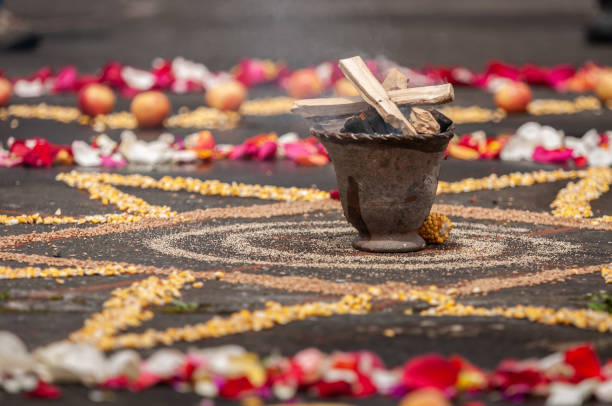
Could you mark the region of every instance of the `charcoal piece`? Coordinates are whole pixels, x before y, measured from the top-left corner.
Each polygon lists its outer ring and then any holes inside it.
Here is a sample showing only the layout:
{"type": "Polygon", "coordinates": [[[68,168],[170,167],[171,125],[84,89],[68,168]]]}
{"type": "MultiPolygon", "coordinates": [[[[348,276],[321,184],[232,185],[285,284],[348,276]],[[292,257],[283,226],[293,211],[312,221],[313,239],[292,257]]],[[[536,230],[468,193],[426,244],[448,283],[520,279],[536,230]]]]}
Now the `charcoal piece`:
{"type": "MultiPolygon", "coordinates": [[[[378,113],[371,111],[367,111],[360,114],[349,117],[345,122],[340,132],[345,133],[357,133],[380,134],[400,134],[403,132],[399,129],[394,127],[385,121],[378,113]]],[[[452,125],[452,121],[447,117],[433,108],[420,109],[424,114],[427,110],[440,126],[439,132],[443,132],[452,125]]],[[[400,111],[407,117],[411,117],[412,107],[408,106],[403,106],[400,111]]],[[[431,133],[432,131],[424,131],[426,133],[431,133]]]]}
{"type": "Polygon", "coordinates": [[[443,132],[447,130],[452,124],[452,120],[451,120],[446,116],[438,111],[432,108],[428,108],[425,110],[429,111],[440,125],[440,132],[443,132]]]}
{"type": "Polygon", "coordinates": [[[347,119],[341,131],[341,132],[346,133],[375,133],[370,124],[369,121],[362,119],[363,115],[355,115],[357,116],[352,116],[347,119]]]}
{"type": "Polygon", "coordinates": [[[374,133],[383,134],[394,132],[399,132],[399,131],[384,121],[380,115],[376,114],[369,114],[366,119],[372,128],[374,133]]]}
{"type": "Polygon", "coordinates": [[[343,127],[340,131],[344,133],[350,132],[351,133],[385,134],[392,133],[398,133],[402,132],[398,129],[385,122],[380,115],[375,112],[365,112],[358,115],[352,116],[347,119],[343,127]]]}

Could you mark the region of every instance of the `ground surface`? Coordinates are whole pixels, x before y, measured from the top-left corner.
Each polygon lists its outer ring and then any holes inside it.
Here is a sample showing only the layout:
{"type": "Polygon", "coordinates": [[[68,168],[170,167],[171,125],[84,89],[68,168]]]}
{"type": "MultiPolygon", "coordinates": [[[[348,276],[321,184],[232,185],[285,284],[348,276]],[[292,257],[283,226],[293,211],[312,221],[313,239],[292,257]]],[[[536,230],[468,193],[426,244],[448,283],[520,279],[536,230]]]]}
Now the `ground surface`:
{"type": "MultiPolygon", "coordinates": [[[[582,27],[594,10],[589,2],[555,1],[492,3],[487,1],[437,2],[433,10],[429,2],[267,2],[256,6],[237,2],[114,1],[93,4],[63,0],[48,4],[23,0],[7,2],[47,33],[40,48],[31,53],[0,55],[0,67],[13,75],[26,75],[46,63],[57,67],[69,62],[91,71],[110,58],[145,67],[156,56],[182,55],[217,68],[227,68],[242,56],[282,58],[297,66],[357,53],[370,56],[382,53],[405,64],[454,63],[480,68],[491,57],[518,63],[529,61],[546,64],[592,60],[612,65],[611,48],[591,47],[582,42],[582,27]]],[[[337,297],[291,284],[291,277],[308,276],[325,284],[402,282],[413,286],[478,287],[488,278],[499,277],[510,283],[507,289],[461,296],[461,303],[487,307],[527,304],[554,307],[586,308],[584,296],[607,288],[597,271],[574,276],[562,273],[531,287],[519,277],[557,268],[570,269],[611,262],[611,232],[558,226],[452,217],[456,227],[448,243],[415,254],[395,255],[358,254],[349,247],[354,234],[338,209],[264,218],[227,218],[79,238],[49,239],[3,249],[1,265],[22,266],[5,254],[20,254],[21,262],[46,263],[39,257],[120,261],[166,269],[219,270],[272,277],[277,288],[251,283],[206,282],[202,290],[185,290],[183,300],[198,303],[197,312],[172,315],[160,309],[146,327],[161,328],[191,324],[246,308],[255,309],[272,299],[287,305],[337,297]]],[[[262,354],[278,351],[287,355],[312,345],[326,351],[368,349],[376,351],[390,366],[424,352],[459,353],[483,367],[493,368],[502,358],[540,356],[589,340],[603,357],[612,357],[612,341],[608,334],[562,326],[549,326],[502,318],[405,316],[406,304],[389,303],[364,316],[340,316],[297,322],[270,330],[197,342],[201,347],[235,343],[262,354]],[[390,328],[395,332],[391,339],[382,333],[390,328]]],[[[53,280],[1,281],[0,327],[18,333],[31,349],[64,338],[102,305],[111,290],[144,276],[69,278],[60,286],[53,280]]],[[[68,168],[39,169],[0,169],[0,212],[7,214],[62,211],[66,216],[113,212],[84,193],[55,181],[54,176],[68,168]]],[[[299,187],[336,188],[333,167],[301,168],[290,163],[221,162],[210,165],[152,169],[129,167],[120,173],[146,173],[156,178],[166,175],[299,187]]],[[[437,203],[545,212],[564,181],[530,187],[439,196],[437,203]]],[[[274,203],[252,199],[227,198],[128,188],[120,188],[153,204],[166,204],[178,211],[274,203]]],[[[17,129],[0,120],[0,139],[42,136],[59,143],[90,139],[95,133],[89,127],[34,120],[20,120],[17,129]]],[[[236,143],[261,131],[296,132],[307,135],[308,122],[288,116],[245,119],[236,130],[214,133],[218,142],[236,143]]],[[[553,168],[527,163],[447,161],[442,164],[441,180],[454,181],[473,176],[553,168]]],[[[578,137],[590,128],[612,130],[612,112],[605,110],[601,115],[546,116],[537,118],[578,137]]],[[[115,404],[196,404],[199,399],[164,388],[138,395],[118,394],[115,404]]],[[[498,123],[458,125],[458,133],[482,129],[491,134],[511,132],[530,118],[518,115],[498,123]]],[[[477,90],[457,90],[457,104],[491,106],[490,96],[477,90]]],[[[0,238],[16,234],[61,230],[68,226],[0,226],[0,238]]],[[[61,404],[88,404],[86,389],[70,388],[61,404]]],[[[612,196],[608,192],[592,204],[596,215],[612,214],[612,196]]],[[[172,96],[174,107],[200,105],[201,95],[172,96]]],[[[71,95],[45,98],[48,103],[73,105],[71,95]]],[[[25,404],[24,400],[0,393],[0,404],[25,404]]],[[[537,89],[536,97],[568,97],[537,89]]],[[[138,132],[141,138],[154,139],[157,132],[138,132]]],[[[275,89],[260,89],[250,96],[274,93],[275,89]]],[[[390,404],[394,401],[379,399],[362,404],[390,404]]],[[[125,110],[128,101],[121,101],[118,107],[125,110]]],[[[191,130],[172,130],[181,136],[191,130]]],[[[108,133],[116,139],[118,131],[108,133]]]]}

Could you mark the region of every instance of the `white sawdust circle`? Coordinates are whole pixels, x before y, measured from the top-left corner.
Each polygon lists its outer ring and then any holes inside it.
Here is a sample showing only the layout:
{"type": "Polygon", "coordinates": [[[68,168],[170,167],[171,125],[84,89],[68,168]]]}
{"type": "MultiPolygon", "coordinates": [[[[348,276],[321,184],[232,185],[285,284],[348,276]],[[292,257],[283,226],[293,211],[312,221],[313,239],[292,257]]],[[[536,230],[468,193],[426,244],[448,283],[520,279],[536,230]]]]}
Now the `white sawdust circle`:
{"type": "Polygon", "coordinates": [[[202,229],[167,235],[150,240],[147,244],[152,249],[164,254],[212,263],[278,265],[296,267],[347,269],[408,270],[479,268],[526,265],[542,262],[581,249],[578,245],[529,235],[529,229],[519,227],[462,222],[456,223],[451,236],[445,245],[438,249],[406,254],[373,254],[361,255],[351,247],[350,243],[357,232],[344,221],[288,221],[284,222],[256,222],[210,227],[206,226],[202,229]],[[196,240],[193,249],[185,248],[187,240],[202,237],[204,241],[196,240]],[[298,237],[300,241],[294,248],[290,242],[298,237]]]}

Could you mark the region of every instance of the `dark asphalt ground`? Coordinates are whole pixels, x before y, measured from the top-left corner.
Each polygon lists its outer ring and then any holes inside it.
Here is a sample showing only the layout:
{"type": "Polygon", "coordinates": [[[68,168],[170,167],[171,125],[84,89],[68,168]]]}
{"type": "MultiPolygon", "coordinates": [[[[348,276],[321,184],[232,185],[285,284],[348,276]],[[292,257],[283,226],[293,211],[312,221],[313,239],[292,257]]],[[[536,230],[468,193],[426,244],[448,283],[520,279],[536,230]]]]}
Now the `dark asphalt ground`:
{"type": "MultiPolygon", "coordinates": [[[[404,64],[461,64],[480,69],[490,57],[517,63],[529,61],[543,64],[596,62],[612,65],[612,47],[586,45],[582,29],[595,10],[592,2],[572,0],[491,2],[485,0],[405,1],[212,1],[110,0],[103,2],[8,0],[7,5],[32,21],[45,34],[40,47],[30,53],[0,53],[0,68],[12,75],[26,75],[47,64],[57,67],[71,62],[84,71],[94,70],[111,58],[146,68],[154,57],[182,56],[203,62],[214,69],[228,68],[243,56],[282,58],[295,67],[358,53],[368,57],[383,54],[404,64]]],[[[364,316],[344,316],[294,323],[267,331],[232,336],[196,343],[202,347],[233,343],[265,355],[275,350],[287,355],[311,345],[327,351],[369,349],[378,353],[390,366],[424,352],[460,353],[482,367],[493,368],[502,358],[540,356],[589,340],[603,357],[612,357],[611,335],[561,326],[546,326],[499,318],[429,318],[402,314],[407,305],[393,305],[364,316]],[[397,331],[393,339],[383,336],[385,328],[397,331]]],[[[332,281],[361,281],[369,283],[396,281],[443,285],[480,277],[610,262],[612,238],[610,232],[562,230],[542,236],[550,246],[563,243],[573,247],[569,252],[553,252],[526,264],[519,260],[537,249],[529,241],[509,238],[499,259],[510,259],[507,264],[475,267],[470,261],[452,269],[443,266],[406,271],[392,268],[419,256],[379,256],[373,263],[350,267],[350,231],[325,230],[323,242],[309,231],[313,221],[343,222],[336,212],[305,216],[286,216],[279,220],[293,223],[304,234],[248,239],[255,247],[278,247],[293,257],[321,251],[335,264],[331,269],[318,264],[292,266],[279,260],[253,271],[277,275],[311,276],[332,281]]],[[[105,284],[143,278],[136,276],[68,278],[62,287],[53,280],[0,281],[0,292],[7,292],[10,298],[0,302],[0,328],[18,333],[31,349],[63,338],[81,326],[84,319],[98,310],[112,289],[105,284]],[[41,291],[58,291],[44,299],[31,299],[41,291]]],[[[22,253],[123,261],[158,266],[204,270],[234,266],[223,260],[207,262],[164,255],[151,249],[150,240],[188,230],[228,227],[237,235],[249,221],[228,219],[215,222],[140,232],[26,245],[12,250],[22,253]]],[[[55,213],[82,215],[112,211],[80,192],[53,181],[56,174],[69,168],[0,169],[0,211],[55,213]]],[[[195,313],[169,314],[160,309],[146,327],[181,326],[246,308],[256,309],[269,299],[289,304],[323,298],[315,294],[293,293],[253,286],[210,281],[202,290],[186,290],[184,300],[199,303],[195,313]]],[[[336,188],[333,167],[305,168],[288,163],[224,162],[211,165],[157,168],[147,173],[156,178],[167,175],[290,186],[336,188]]],[[[599,274],[569,277],[561,282],[466,297],[462,302],[485,306],[529,304],[557,307],[586,307],[584,296],[607,288],[599,274]]],[[[531,187],[440,196],[437,202],[492,207],[545,211],[564,182],[531,187]]],[[[20,120],[17,129],[0,120],[0,140],[44,136],[57,143],[69,143],[75,139],[89,140],[95,133],[88,127],[35,120],[20,120]]],[[[236,130],[213,132],[218,143],[235,143],[260,132],[296,131],[307,136],[308,122],[289,115],[263,118],[246,118],[236,130]]],[[[123,188],[153,204],[167,204],[179,211],[205,208],[267,203],[248,199],[192,196],[188,194],[123,188]]],[[[451,180],[552,167],[529,163],[465,162],[449,159],[442,164],[441,180],[451,180]]],[[[570,116],[541,116],[537,121],[563,129],[567,135],[579,136],[589,129],[612,130],[612,111],[606,110],[601,114],[586,113],[570,116]]],[[[223,256],[244,264],[265,259],[218,244],[227,234],[220,233],[180,239],[181,247],[197,253],[223,256]]],[[[112,405],[198,404],[194,394],[178,394],[166,387],[139,394],[119,393],[112,405]]],[[[509,133],[531,118],[520,114],[496,123],[457,125],[457,133],[483,129],[489,134],[509,133]]],[[[492,106],[491,96],[477,90],[457,89],[456,105],[492,106]]],[[[86,388],[68,387],[64,399],[53,404],[90,405],[86,388]]],[[[48,231],[67,226],[0,226],[0,235],[48,231]]],[[[196,107],[202,103],[202,95],[170,96],[175,110],[180,106],[196,107]]],[[[592,204],[596,215],[612,214],[612,196],[609,192],[592,204]]],[[[461,247],[467,239],[456,236],[427,256],[443,255],[461,247]]],[[[74,105],[74,96],[58,96],[17,102],[74,105]]],[[[0,393],[0,405],[43,404],[0,393]]],[[[453,219],[458,224],[455,233],[479,223],[486,231],[497,224],[453,219]]],[[[526,228],[517,234],[550,231],[553,227],[511,224],[502,226],[526,228]]],[[[571,97],[536,88],[535,97],[571,97]]],[[[395,404],[391,399],[353,401],[357,404],[395,404]]],[[[138,130],[139,137],[153,140],[159,132],[138,130]]],[[[276,89],[256,89],[250,97],[276,93],[276,89]]],[[[145,168],[127,167],[119,173],[144,173],[145,168]]],[[[117,109],[126,109],[129,102],[121,99],[117,109]]],[[[264,225],[279,219],[256,220],[264,225]]],[[[172,130],[179,136],[191,130],[172,130]]],[[[109,135],[116,139],[120,131],[110,131],[109,135]]],[[[502,404],[487,397],[487,404],[502,404]]]]}

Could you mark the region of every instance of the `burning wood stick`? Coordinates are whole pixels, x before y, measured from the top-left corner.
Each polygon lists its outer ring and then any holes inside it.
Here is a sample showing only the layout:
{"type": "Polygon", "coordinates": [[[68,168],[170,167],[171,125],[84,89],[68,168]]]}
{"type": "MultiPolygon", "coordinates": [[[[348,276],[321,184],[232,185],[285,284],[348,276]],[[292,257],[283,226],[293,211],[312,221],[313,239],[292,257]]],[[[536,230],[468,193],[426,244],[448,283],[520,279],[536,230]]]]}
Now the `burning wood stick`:
{"type": "MultiPolygon", "coordinates": [[[[336,116],[356,114],[369,108],[369,105],[359,96],[354,97],[304,99],[295,101],[292,107],[291,111],[306,118],[330,116],[336,116]]],[[[389,91],[388,94],[392,101],[398,105],[436,105],[450,102],[454,100],[454,94],[452,84],[420,87],[389,91]]]]}
{"type": "Polygon", "coordinates": [[[406,135],[416,135],[418,132],[414,126],[410,123],[389,96],[379,81],[374,76],[367,67],[361,57],[358,56],[350,58],[339,60],[339,66],[345,75],[357,89],[364,100],[373,107],[384,120],[391,125],[402,130],[402,133],[406,135]]]}

